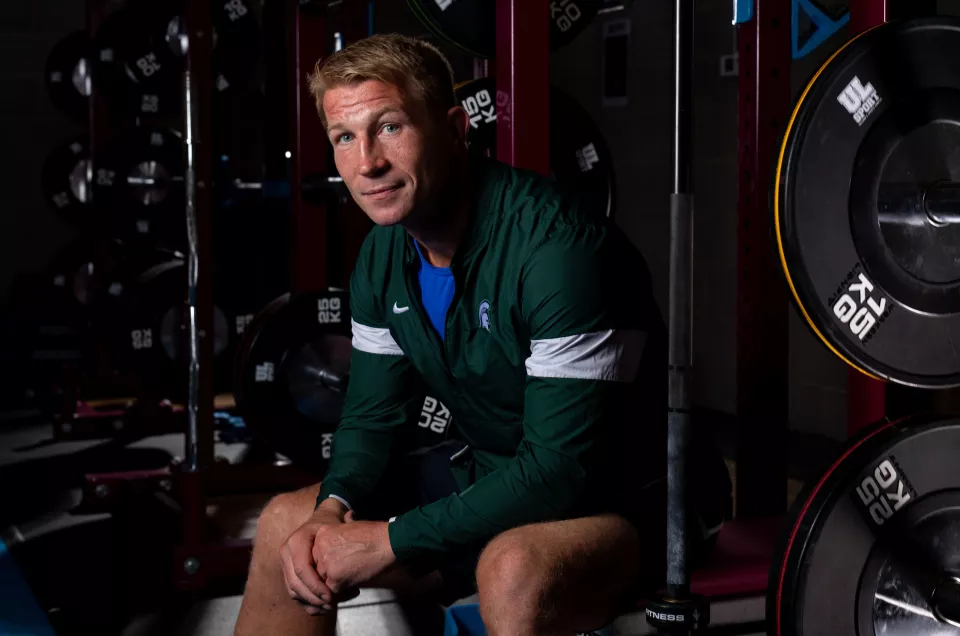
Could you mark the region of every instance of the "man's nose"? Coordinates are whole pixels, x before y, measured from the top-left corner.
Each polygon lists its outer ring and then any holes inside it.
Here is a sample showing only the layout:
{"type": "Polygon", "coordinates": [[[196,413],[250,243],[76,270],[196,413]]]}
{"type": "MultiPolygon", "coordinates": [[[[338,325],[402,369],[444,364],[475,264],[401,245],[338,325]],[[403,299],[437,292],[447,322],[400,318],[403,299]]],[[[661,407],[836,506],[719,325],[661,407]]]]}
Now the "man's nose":
{"type": "Polygon", "coordinates": [[[361,173],[367,176],[383,172],[389,165],[382,151],[382,146],[377,143],[375,139],[365,140],[361,142],[361,173]]]}

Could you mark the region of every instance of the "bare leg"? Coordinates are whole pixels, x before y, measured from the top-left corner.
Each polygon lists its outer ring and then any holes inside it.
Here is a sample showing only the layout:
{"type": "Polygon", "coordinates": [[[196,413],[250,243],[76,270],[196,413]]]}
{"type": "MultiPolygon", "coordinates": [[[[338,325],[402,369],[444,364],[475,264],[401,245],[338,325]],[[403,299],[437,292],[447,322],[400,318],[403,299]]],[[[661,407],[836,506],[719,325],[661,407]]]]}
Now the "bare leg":
{"type": "MultiPolygon", "coordinates": [[[[317,484],[294,492],[282,494],[271,500],[259,517],[258,521],[250,567],[234,636],[248,636],[270,634],[282,634],[286,636],[335,636],[336,611],[322,616],[309,616],[299,603],[289,597],[284,581],[280,555],[281,546],[294,531],[307,521],[313,512],[320,486],[317,484]]],[[[416,596],[431,594],[441,582],[437,574],[415,580],[398,570],[373,581],[366,587],[383,587],[397,590],[401,594],[416,596]]]]}
{"type": "Polygon", "coordinates": [[[572,635],[608,624],[617,614],[626,593],[641,571],[641,541],[637,530],[622,517],[613,514],[566,521],[532,524],[507,531],[495,538],[481,554],[477,571],[481,615],[490,636],[572,635]]]}

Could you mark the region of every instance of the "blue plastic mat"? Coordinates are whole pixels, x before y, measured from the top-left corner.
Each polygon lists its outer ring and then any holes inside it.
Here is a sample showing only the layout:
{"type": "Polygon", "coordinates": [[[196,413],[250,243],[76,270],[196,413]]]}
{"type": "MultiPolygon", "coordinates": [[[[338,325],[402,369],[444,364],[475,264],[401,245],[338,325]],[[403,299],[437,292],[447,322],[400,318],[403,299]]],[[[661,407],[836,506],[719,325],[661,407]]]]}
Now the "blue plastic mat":
{"type": "MultiPolygon", "coordinates": [[[[478,604],[469,604],[457,605],[447,608],[445,615],[444,636],[486,636],[487,632],[481,620],[478,604]]],[[[586,633],[580,636],[615,636],[614,628],[608,627],[586,633]]]]}
{"type": "Polygon", "coordinates": [[[487,632],[480,617],[478,604],[468,604],[451,606],[446,610],[444,630],[444,636],[485,636],[487,632]]]}
{"type": "Polygon", "coordinates": [[[46,615],[37,602],[6,544],[0,539],[0,636],[56,636],[48,621],[46,615]]]}

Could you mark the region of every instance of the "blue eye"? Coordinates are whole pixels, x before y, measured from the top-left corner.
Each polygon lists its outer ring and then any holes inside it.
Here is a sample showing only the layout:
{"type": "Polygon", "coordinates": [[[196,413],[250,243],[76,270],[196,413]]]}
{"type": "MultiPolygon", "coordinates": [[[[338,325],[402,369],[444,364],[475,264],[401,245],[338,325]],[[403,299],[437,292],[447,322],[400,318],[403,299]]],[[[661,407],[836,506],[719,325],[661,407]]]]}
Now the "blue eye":
{"type": "Polygon", "coordinates": [[[395,124],[385,124],[383,127],[384,132],[388,132],[386,133],[391,134],[399,130],[399,125],[395,124]]]}
{"type": "Polygon", "coordinates": [[[349,133],[345,133],[338,136],[337,141],[339,143],[345,143],[352,137],[349,133]]]}

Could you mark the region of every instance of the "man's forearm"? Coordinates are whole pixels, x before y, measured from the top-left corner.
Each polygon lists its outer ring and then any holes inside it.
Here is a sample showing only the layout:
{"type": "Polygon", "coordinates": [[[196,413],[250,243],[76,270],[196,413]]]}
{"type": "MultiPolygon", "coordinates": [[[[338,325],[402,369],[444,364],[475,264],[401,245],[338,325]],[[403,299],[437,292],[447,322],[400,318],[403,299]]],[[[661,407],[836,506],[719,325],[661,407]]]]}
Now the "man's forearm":
{"type": "Polygon", "coordinates": [[[391,546],[399,562],[416,567],[423,562],[427,567],[448,552],[482,545],[501,532],[523,524],[567,517],[583,499],[585,484],[583,471],[575,460],[551,451],[532,451],[528,448],[505,466],[485,476],[463,493],[453,495],[398,516],[389,526],[391,546]]]}
{"type": "MultiPolygon", "coordinates": [[[[318,506],[334,495],[334,500],[362,515],[366,499],[373,491],[380,479],[388,463],[397,428],[397,421],[384,422],[343,422],[334,437],[330,467],[321,487],[317,502],[318,506]]],[[[392,416],[400,422],[404,422],[405,416],[402,412],[392,416]]]]}

